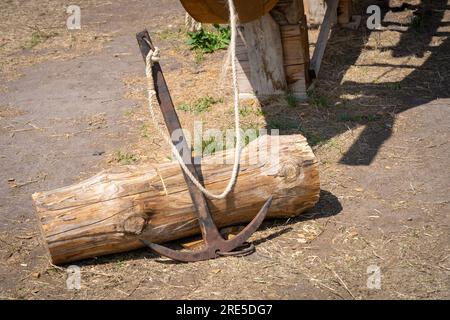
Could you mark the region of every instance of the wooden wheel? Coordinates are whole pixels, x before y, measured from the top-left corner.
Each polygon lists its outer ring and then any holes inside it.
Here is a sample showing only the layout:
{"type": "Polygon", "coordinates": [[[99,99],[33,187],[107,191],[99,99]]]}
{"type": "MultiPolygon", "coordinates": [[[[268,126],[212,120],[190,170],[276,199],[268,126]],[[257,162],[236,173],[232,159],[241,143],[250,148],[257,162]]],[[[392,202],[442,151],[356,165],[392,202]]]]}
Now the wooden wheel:
{"type": "MultiPolygon", "coordinates": [[[[229,20],[229,11],[226,0],[180,0],[186,11],[197,21],[204,23],[227,23],[229,20]]],[[[239,21],[243,23],[257,19],[270,11],[276,4],[279,0],[234,0],[237,12],[239,17],[239,21]]]]}

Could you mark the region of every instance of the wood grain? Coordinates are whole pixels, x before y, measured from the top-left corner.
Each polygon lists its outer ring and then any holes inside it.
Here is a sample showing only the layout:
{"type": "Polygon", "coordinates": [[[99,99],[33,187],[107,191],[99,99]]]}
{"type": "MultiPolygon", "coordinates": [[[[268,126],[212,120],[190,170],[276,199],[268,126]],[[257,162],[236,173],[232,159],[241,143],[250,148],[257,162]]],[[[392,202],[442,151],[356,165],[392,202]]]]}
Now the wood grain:
{"type": "Polygon", "coordinates": [[[309,77],[309,46],[307,27],[302,0],[280,0],[270,13],[255,21],[241,25],[237,45],[238,81],[242,100],[251,97],[262,97],[283,94],[288,92],[301,99],[306,99],[306,89],[310,82],[309,77]]]}
{"type": "MultiPolygon", "coordinates": [[[[137,166],[123,166],[105,171],[79,183],[52,191],[35,193],[33,197],[43,236],[53,263],[60,264],[87,258],[136,249],[142,247],[139,237],[158,243],[165,242],[197,234],[199,230],[190,196],[178,164],[173,162],[161,164],[145,164],[137,166]]],[[[250,222],[270,195],[274,198],[268,218],[293,217],[314,206],[319,199],[320,187],[317,161],[305,138],[300,135],[274,137],[264,136],[252,142],[244,149],[239,178],[233,193],[225,200],[208,201],[214,219],[217,225],[222,227],[250,222]],[[272,151],[268,154],[264,153],[265,145],[272,151]]],[[[232,166],[233,150],[206,157],[202,160],[202,174],[206,187],[217,192],[223,189],[228,181],[232,166]],[[225,158],[227,164],[221,164],[225,158]]]]}

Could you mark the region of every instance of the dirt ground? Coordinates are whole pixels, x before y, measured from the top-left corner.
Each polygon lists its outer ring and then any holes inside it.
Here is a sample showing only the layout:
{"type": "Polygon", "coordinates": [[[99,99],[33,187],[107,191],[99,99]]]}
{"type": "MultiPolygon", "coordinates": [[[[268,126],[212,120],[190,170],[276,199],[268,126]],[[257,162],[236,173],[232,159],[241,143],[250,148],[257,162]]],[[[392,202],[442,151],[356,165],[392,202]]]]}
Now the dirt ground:
{"type": "MultiPolygon", "coordinates": [[[[65,26],[67,6],[74,3],[62,0],[30,1],[7,0],[0,4],[0,299],[446,299],[450,298],[449,202],[450,64],[450,0],[433,1],[428,7],[417,1],[356,1],[354,13],[364,16],[358,31],[337,27],[333,30],[318,80],[309,95],[309,102],[295,105],[281,100],[246,107],[241,116],[244,128],[279,128],[283,134],[302,133],[308,138],[320,162],[322,198],[315,208],[296,219],[269,221],[251,238],[257,245],[257,253],[243,258],[226,258],[190,264],[173,263],[144,250],[81,261],[81,291],[68,291],[66,285],[66,267],[50,265],[41,241],[31,197],[34,192],[53,189],[77,182],[106,168],[131,163],[170,161],[170,154],[151,125],[146,110],[142,59],[135,41],[135,33],[147,27],[162,50],[162,65],[177,107],[208,95],[221,100],[206,112],[179,111],[182,123],[189,128],[194,119],[202,119],[208,128],[220,122],[223,130],[232,127],[230,88],[225,86],[211,87],[218,82],[225,51],[199,57],[185,45],[184,12],[178,0],[126,1],[78,0],[82,14],[82,31],[68,31],[65,26]],[[383,30],[370,32],[365,26],[365,10],[370,3],[382,7],[383,30]],[[372,270],[380,270],[381,287],[371,286],[372,270]]],[[[310,30],[311,51],[317,36],[317,30],[310,30]]]]}

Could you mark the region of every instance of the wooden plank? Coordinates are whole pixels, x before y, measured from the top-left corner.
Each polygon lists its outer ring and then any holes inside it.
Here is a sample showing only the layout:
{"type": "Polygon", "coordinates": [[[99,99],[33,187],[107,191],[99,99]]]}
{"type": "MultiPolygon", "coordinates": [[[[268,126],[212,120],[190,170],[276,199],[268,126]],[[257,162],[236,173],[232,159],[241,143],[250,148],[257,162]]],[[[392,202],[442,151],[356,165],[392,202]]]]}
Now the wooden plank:
{"type": "Polygon", "coordinates": [[[239,27],[240,31],[237,41],[237,64],[239,64],[238,71],[238,82],[241,95],[245,95],[252,94],[256,96],[268,96],[285,92],[287,88],[286,78],[283,66],[283,52],[280,34],[279,26],[269,14],[267,14],[259,19],[249,23],[243,24],[239,27]]]}
{"type": "Polygon", "coordinates": [[[283,47],[283,62],[285,66],[299,64],[304,64],[306,59],[305,59],[303,50],[302,49],[302,45],[303,41],[301,37],[301,31],[299,25],[287,25],[285,26],[280,26],[281,35],[283,47]]]}
{"type": "Polygon", "coordinates": [[[250,64],[248,58],[247,49],[241,28],[238,28],[238,35],[236,39],[236,61],[237,59],[236,67],[240,99],[244,100],[248,98],[254,97],[254,93],[252,85],[250,81],[250,77],[248,76],[251,72],[250,68],[250,64]]]}
{"type": "Polygon", "coordinates": [[[282,36],[283,50],[284,66],[289,92],[300,99],[306,99],[307,78],[306,76],[309,72],[308,64],[309,60],[309,51],[306,57],[304,47],[305,47],[308,42],[302,39],[301,25],[290,25],[280,26],[282,36]]]}
{"type": "Polygon", "coordinates": [[[303,0],[281,0],[271,12],[271,14],[279,24],[280,28],[283,46],[284,63],[289,92],[302,99],[306,98],[306,87],[310,84],[309,73],[309,44],[308,31],[303,0]],[[295,67],[303,64],[303,75],[297,72],[300,69],[295,67]]]}
{"type": "Polygon", "coordinates": [[[269,14],[273,18],[268,21],[242,25],[241,36],[238,40],[237,48],[238,68],[238,79],[241,99],[252,98],[256,96],[275,95],[288,91],[300,98],[306,98],[306,88],[309,83],[309,46],[307,25],[302,0],[280,0],[276,6],[269,14]],[[248,33],[248,26],[261,28],[257,23],[264,23],[270,27],[271,32],[258,32],[248,33]],[[273,74],[275,69],[281,69],[274,73],[280,77],[284,73],[285,81],[280,85],[273,81],[273,74]],[[258,49],[273,46],[271,42],[277,37],[275,44],[276,48],[281,41],[281,49],[279,48],[272,54],[266,49],[258,49]],[[270,79],[273,83],[266,84],[264,79],[270,79]],[[298,71],[303,70],[303,77],[298,71]],[[263,70],[269,67],[269,72],[263,70]],[[283,58],[276,57],[276,54],[283,58]],[[266,59],[261,59],[262,55],[266,59]],[[303,68],[298,67],[303,64],[303,68]]]}
{"type": "Polygon", "coordinates": [[[326,5],[325,0],[304,0],[305,13],[307,18],[307,21],[310,26],[317,26],[321,24],[326,11],[326,5]]]}
{"type": "MultiPolygon", "coordinates": [[[[306,14],[309,25],[314,27],[319,26],[322,22],[326,12],[326,0],[304,0],[305,14],[306,14]]],[[[338,24],[344,25],[350,22],[352,13],[352,0],[340,0],[338,8],[338,24]]]]}
{"type": "Polygon", "coordinates": [[[314,77],[317,77],[319,73],[321,64],[326,47],[331,32],[332,26],[336,23],[337,17],[337,9],[339,0],[326,0],[327,6],[326,12],[323,21],[321,25],[319,34],[311,62],[310,68],[314,74],[314,77]]]}
{"type": "Polygon", "coordinates": [[[342,25],[347,24],[351,21],[352,9],[352,0],[341,0],[339,1],[338,12],[338,23],[342,25]]]}

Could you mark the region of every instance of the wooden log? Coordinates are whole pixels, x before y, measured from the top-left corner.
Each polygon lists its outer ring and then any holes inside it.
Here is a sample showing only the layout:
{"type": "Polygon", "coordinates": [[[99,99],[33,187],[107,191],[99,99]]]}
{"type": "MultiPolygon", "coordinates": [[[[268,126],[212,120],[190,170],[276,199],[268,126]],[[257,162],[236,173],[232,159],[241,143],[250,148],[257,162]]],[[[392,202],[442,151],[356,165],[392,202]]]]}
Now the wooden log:
{"type": "MultiPolygon", "coordinates": [[[[199,229],[191,200],[178,163],[172,162],[163,164],[145,164],[137,166],[124,166],[105,171],[89,179],[70,186],[47,192],[34,193],[33,197],[42,231],[52,262],[56,264],[61,264],[87,258],[136,249],[143,246],[139,238],[159,243],[199,234],[199,229]]],[[[317,161],[305,138],[300,135],[274,137],[265,135],[252,142],[244,149],[238,181],[232,194],[224,200],[208,201],[214,219],[219,228],[250,222],[269,196],[273,195],[273,203],[268,214],[268,218],[293,217],[314,206],[319,199],[320,187],[317,161]]],[[[202,158],[201,170],[206,187],[216,192],[221,191],[228,182],[232,165],[233,149],[202,158]]]]}

